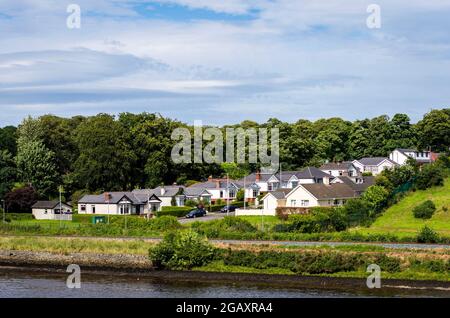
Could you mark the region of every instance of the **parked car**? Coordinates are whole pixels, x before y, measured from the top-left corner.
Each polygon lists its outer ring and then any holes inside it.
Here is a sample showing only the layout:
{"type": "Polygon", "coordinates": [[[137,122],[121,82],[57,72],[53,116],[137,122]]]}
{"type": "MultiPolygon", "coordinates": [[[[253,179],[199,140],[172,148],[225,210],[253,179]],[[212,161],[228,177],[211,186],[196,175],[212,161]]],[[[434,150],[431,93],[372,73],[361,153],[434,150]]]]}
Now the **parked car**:
{"type": "Polygon", "coordinates": [[[227,205],[229,206],[224,206],[220,211],[220,212],[225,213],[230,212],[234,212],[237,208],[238,207],[231,205],[227,205]]]}
{"type": "Polygon", "coordinates": [[[192,218],[201,217],[206,215],[206,210],[197,208],[198,209],[191,210],[186,216],[186,218],[192,218]]]}

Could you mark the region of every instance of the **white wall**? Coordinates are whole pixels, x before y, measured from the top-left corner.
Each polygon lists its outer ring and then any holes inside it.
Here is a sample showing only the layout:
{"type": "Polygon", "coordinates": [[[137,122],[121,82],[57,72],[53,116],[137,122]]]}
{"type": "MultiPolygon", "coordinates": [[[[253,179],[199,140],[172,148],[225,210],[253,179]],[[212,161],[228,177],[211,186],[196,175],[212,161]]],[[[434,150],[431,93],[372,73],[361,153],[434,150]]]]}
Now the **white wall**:
{"type": "Polygon", "coordinates": [[[306,189],[301,186],[299,186],[289,194],[286,198],[286,207],[310,207],[317,206],[319,205],[316,198],[309,193],[306,189]],[[302,200],[309,200],[309,204],[306,206],[302,206],[301,203],[302,200]],[[291,201],[295,199],[295,204],[291,201]]]}
{"type": "MultiPolygon", "coordinates": [[[[37,209],[33,208],[32,211],[33,216],[34,214],[35,219],[40,220],[54,220],[56,215],[55,216],[54,209],[37,209]],[[48,211],[47,212],[47,213],[44,212],[48,211]]],[[[67,211],[68,210],[72,211],[72,208],[69,206],[63,203],[62,206],[63,211],[67,211]]],[[[55,208],[59,210],[59,205],[55,208]]]]}
{"type": "Polygon", "coordinates": [[[274,216],[276,215],[276,211],[275,210],[271,211],[268,211],[264,209],[245,209],[247,210],[241,209],[236,209],[235,214],[235,216],[274,216]]]}
{"type": "Polygon", "coordinates": [[[272,195],[270,194],[266,196],[263,201],[264,211],[266,211],[268,213],[275,213],[276,209],[278,206],[278,200],[272,195]]]}
{"type": "Polygon", "coordinates": [[[81,214],[93,214],[92,211],[92,206],[95,206],[95,214],[103,214],[107,215],[108,214],[113,215],[120,214],[120,211],[117,204],[109,204],[109,208],[108,209],[108,204],[78,204],[78,213],[81,214]],[[87,210],[83,212],[81,209],[81,205],[85,205],[87,210]]]}

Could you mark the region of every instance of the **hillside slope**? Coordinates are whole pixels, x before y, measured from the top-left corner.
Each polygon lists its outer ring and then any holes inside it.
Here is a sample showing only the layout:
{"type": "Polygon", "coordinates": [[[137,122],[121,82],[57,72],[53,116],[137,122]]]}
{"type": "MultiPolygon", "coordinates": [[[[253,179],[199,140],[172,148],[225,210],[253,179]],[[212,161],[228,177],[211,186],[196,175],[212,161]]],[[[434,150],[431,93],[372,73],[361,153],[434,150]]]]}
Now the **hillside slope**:
{"type": "Polygon", "coordinates": [[[450,236],[450,177],[445,180],[444,186],[440,187],[436,187],[422,191],[412,192],[395,205],[386,210],[368,229],[358,229],[358,231],[368,233],[387,233],[396,234],[400,236],[409,236],[414,235],[426,224],[442,235],[450,236]],[[428,220],[415,219],[412,211],[414,207],[428,199],[433,201],[437,209],[432,218],[428,220]],[[448,207],[447,211],[443,211],[443,207],[448,207]]]}

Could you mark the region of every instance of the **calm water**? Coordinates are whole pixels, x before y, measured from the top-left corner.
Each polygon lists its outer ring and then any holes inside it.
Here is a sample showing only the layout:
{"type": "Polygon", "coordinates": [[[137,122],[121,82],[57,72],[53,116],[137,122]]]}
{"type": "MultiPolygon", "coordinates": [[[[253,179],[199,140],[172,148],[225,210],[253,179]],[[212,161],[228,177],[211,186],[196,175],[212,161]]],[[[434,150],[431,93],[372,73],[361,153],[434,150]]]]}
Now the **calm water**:
{"type": "MultiPolygon", "coordinates": [[[[264,287],[239,284],[204,284],[163,282],[154,278],[113,275],[97,275],[91,274],[82,276],[81,289],[70,289],[66,287],[66,275],[61,273],[35,272],[28,272],[5,270],[0,268],[0,298],[17,297],[21,298],[38,297],[49,298],[58,297],[85,297],[90,298],[101,297],[112,298],[125,297],[148,298],[198,298],[207,297],[230,298],[297,298],[320,297],[368,297],[376,295],[365,292],[350,293],[339,291],[330,291],[310,289],[301,289],[264,287]]],[[[424,295],[416,292],[407,294],[403,290],[397,293],[391,292],[380,296],[438,296],[429,293],[424,295]]]]}

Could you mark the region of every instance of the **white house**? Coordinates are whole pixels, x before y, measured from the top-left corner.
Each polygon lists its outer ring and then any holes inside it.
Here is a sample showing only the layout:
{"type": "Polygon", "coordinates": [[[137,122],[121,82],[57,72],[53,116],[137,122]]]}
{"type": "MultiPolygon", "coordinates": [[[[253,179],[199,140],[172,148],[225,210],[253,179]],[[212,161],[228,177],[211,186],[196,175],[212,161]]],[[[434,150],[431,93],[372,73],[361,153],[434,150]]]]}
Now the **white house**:
{"type": "Polygon", "coordinates": [[[255,200],[260,193],[260,187],[256,183],[249,180],[245,180],[243,179],[238,181],[224,178],[215,178],[209,177],[208,181],[194,184],[185,189],[189,192],[200,191],[205,191],[211,195],[211,201],[213,204],[220,200],[224,202],[228,200],[236,200],[238,190],[244,189],[244,183],[245,185],[245,195],[246,201],[251,202],[255,201],[255,200]]]}
{"type": "Polygon", "coordinates": [[[173,185],[169,186],[160,186],[156,188],[152,189],[145,189],[133,190],[133,193],[141,197],[146,196],[150,196],[154,195],[158,197],[161,201],[161,207],[168,206],[172,206],[174,202],[176,206],[184,206],[186,200],[193,200],[207,202],[211,202],[212,194],[205,189],[197,188],[192,188],[179,185],[173,185]]]}
{"type": "Polygon", "coordinates": [[[380,174],[383,170],[387,169],[391,169],[397,165],[395,162],[388,158],[384,157],[370,157],[368,158],[364,158],[357,160],[355,160],[352,162],[355,167],[359,169],[362,173],[366,172],[370,172],[373,176],[380,174]]]}
{"type": "Polygon", "coordinates": [[[61,202],[61,206],[59,201],[37,201],[32,207],[32,213],[36,220],[42,220],[71,220],[72,206],[66,203],[61,202]]]}
{"type": "Polygon", "coordinates": [[[161,200],[154,194],[150,195],[130,192],[106,192],[99,195],[84,195],[78,202],[78,214],[98,214],[121,215],[137,214],[138,215],[147,214],[161,210],[161,200]]]}
{"type": "Polygon", "coordinates": [[[296,208],[302,208],[306,209],[312,207],[329,207],[342,205],[349,199],[359,197],[359,193],[346,184],[342,183],[323,184],[319,184],[299,184],[295,189],[283,189],[276,191],[267,193],[263,198],[264,208],[264,213],[273,213],[277,207],[296,208]]]}
{"type": "MultiPolygon", "coordinates": [[[[246,176],[246,182],[253,182],[260,187],[260,192],[266,192],[275,191],[279,189],[293,189],[299,184],[306,184],[319,183],[328,184],[333,177],[333,176],[315,167],[307,167],[298,171],[283,171],[272,174],[265,174],[258,172],[246,176]]],[[[243,179],[240,180],[242,183],[243,179]]]]}
{"type": "Polygon", "coordinates": [[[432,154],[434,154],[430,151],[419,151],[415,149],[405,149],[397,148],[390,153],[389,158],[391,160],[399,165],[403,165],[406,164],[407,160],[410,158],[416,160],[417,163],[421,164],[430,163],[434,161],[432,154]]]}
{"type": "Polygon", "coordinates": [[[360,175],[361,174],[359,169],[350,161],[345,161],[341,162],[331,162],[323,164],[320,168],[320,170],[333,176],[334,177],[345,176],[352,177],[356,177],[360,175]]]}

